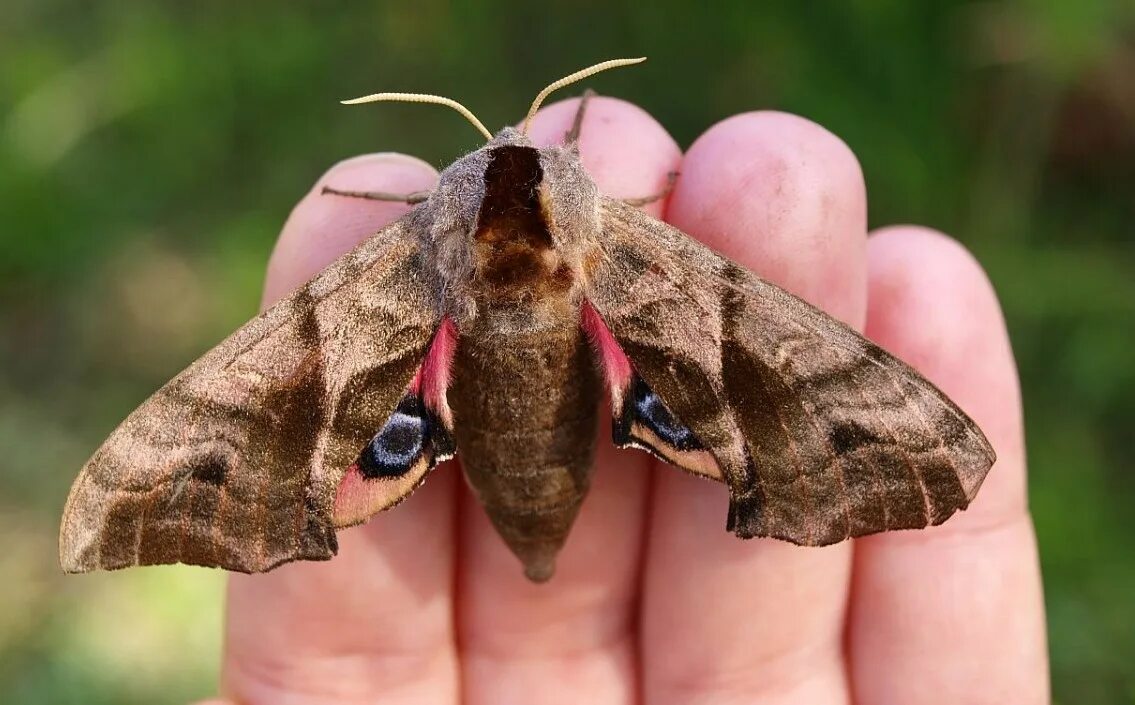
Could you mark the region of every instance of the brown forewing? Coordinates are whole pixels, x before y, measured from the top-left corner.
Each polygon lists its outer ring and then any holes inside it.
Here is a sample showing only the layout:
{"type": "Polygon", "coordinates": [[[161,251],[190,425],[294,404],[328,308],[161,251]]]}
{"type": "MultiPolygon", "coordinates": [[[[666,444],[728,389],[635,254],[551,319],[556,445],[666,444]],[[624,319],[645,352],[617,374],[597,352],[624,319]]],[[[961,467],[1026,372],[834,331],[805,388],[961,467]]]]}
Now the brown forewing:
{"type": "Polygon", "coordinates": [[[418,366],[439,319],[432,275],[427,270],[409,217],[391,225],[323,271],[318,276],[235,333],[172,380],[130,415],[88,462],[71,489],[61,527],[61,564],[69,573],[177,561],[255,573],[295,559],[329,559],[337,548],[332,518],[334,494],[343,473],[392,412],[418,366]]]}
{"type": "Polygon", "coordinates": [[[823,545],[887,529],[916,528],[940,523],[972,500],[996,455],[978,427],[952,402],[914,370],[823,312],[712,252],[674,228],[615,200],[603,199],[605,262],[592,275],[589,297],[642,378],[718,460],[730,490],[729,528],[742,537],[770,536],[806,545],[823,545]]]}

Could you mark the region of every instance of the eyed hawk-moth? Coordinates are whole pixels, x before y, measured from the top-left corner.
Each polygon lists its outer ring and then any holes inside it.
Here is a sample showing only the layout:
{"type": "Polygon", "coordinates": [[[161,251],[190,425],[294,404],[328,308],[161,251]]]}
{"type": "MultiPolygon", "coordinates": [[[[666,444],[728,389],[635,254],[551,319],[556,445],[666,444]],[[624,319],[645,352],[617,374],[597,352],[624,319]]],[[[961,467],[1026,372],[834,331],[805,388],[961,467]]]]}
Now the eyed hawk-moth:
{"type": "MultiPolygon", "coordinates": [[[[493,136],[460,103],[419,94],[378,94],[361,100],[401,99],[444,103],[464,113],[489,141],[443,170],[433,191],[419,196],[332,193],[408,201],[417,205],[204,355],[135,410],[89,460],[72,487],[61,523],[61,564],[69,572],[180,562],[257,573],[294,560],[330,559],[337,551],[336,533],[404,500],[440,461],[457,455],[473,492],[531,580],[547,580],[588,489],[599,407],[605,391],[612,405],[614,441],[728,486],[728,529],[743,538],[766,536],[814,547],[876,532],[937,525],[971,502],[996,456],[971,418],[918,373],[843,324],[625,202],[601,195],[581,163],[577,140],[586,97],[563,144],[536,148],[523,130],[506,127],[493,136]]],[[[534,101],[528,120],[549,92],[598,71],[638,60],[617,60],[588,68],[551,85],[534,101]]]]}

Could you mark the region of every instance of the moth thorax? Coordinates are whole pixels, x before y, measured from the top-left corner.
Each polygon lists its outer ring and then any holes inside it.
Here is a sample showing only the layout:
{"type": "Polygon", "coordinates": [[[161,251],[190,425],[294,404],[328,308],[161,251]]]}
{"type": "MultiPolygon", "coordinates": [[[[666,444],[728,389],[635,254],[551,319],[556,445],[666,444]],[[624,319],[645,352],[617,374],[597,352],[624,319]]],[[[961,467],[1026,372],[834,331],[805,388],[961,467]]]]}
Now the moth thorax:
{"type": "Polygon", "coordinates": [[[490,314],[522,313],[518,311],[491,311],[495,309],[530,309],[538,311],[570,298],[576,282],[576,271],[563,249],[564,243],[553,232],[543,193],[546,183],[538,149],[524,145],[501,145],[489,149],[489,160],[484,173],[484,191],[475,228],[470,239],[473,272],[471,293],[479,308],[490,314]]]}

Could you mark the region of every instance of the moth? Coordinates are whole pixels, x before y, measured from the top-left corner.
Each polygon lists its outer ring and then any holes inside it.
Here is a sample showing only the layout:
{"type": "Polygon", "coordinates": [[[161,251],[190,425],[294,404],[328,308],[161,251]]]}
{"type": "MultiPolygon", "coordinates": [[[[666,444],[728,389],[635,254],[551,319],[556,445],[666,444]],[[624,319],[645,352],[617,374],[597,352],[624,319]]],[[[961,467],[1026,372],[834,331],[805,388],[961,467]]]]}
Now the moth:
{"type": "Polygon", "coordinates": [[[729,493],[727,529],[742,538],[761,536],[817,547],[876,532],[938,525],[973,499],[996,456],[975,422],[915,371],[841,323],[625,202],[602,195],[582,165],[577,142],[587,94],[563,145],[536,148],[525,133],[533,115],[550,92],[604,70],[642,59],[606,61],[552,83],[536,97],[521,130],[506,127],[494,135],[456,101],[422,94],[378,94],[353,101],[400,100],[441,103],[460,110],[488,141],[445,169],[429,194],[331,193],[412,202],[416,206],[200,358],[130,414],[86,464],[72,487],[61,521],[61,567],[70,572],[181,562],[245,572],[266,571],[292,560],[327,560],[337,552],[336,533],[406,499],[438,463],[457,455],[472,490],[531,581],[547,581],[588,490],[599,405],[609,397],[616,446],[642,449],[690,473],[724,483],[729,493]]]}

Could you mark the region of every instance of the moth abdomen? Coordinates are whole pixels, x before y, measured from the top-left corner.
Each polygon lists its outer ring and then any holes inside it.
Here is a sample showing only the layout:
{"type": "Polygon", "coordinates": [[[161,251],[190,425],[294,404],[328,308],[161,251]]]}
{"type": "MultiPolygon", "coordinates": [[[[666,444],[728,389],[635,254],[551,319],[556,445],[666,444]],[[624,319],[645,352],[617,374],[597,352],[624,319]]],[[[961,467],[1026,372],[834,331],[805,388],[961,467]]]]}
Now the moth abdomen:
{"type": "Polygon", "coordinates": [[[455,420],[454,430],[467,480],[500,536],[523,563],[529,579],[541,581],[551,577],[556,556],[566,538],[589,486],[600,385],[575,313],[552,320],[553,325],[539,330],[489,336],[465,330],[455,358],[451,397],[455,420]]]}

